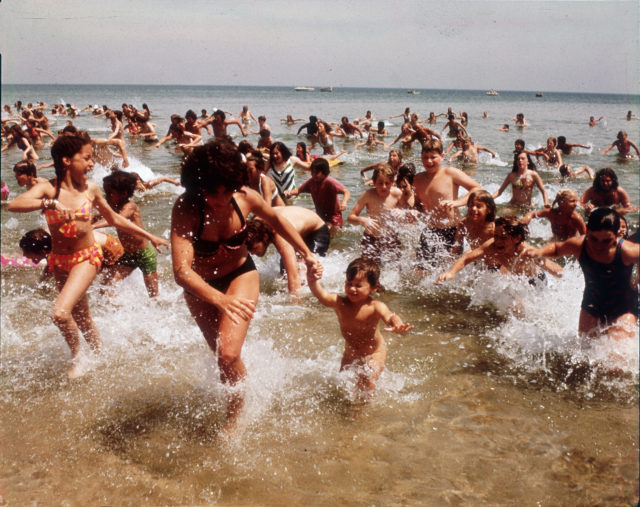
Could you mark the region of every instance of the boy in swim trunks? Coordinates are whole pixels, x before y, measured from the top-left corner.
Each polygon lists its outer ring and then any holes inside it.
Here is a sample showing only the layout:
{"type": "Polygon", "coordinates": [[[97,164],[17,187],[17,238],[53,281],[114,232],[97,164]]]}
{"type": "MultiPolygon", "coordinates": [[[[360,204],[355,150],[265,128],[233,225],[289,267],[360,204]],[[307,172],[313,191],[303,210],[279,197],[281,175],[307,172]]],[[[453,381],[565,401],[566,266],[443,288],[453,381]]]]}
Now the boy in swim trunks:
{"type": "MultiPolygon", "coordinates": [[[[246,244],[251,254],[261,257],[264,256],[270,244],[273,243],[281,257],[281,269],[286,269],[289,293],[295,295],[301,286],[297,257],[294,248],[281,236],[275,233],[272,228],[261,220],[253,219],[247,221],[247,235],[246,244]]],[[[314,211],[307,208],[292,205],[288,206],[274,207],[273,209],[279,217],[287,220],[300,235],[311,252],[324,258],[330,243],[330,233],[327,224],[314,211]]]]}
{"type": "MultiPolygon", "coordinates": [[[[157,257],[154,246],[146,239],[129,234],[117,229],[118,236],[124,248],[124,255],[116,262],[116,269],[113,277],[115,281],[123,279],[129,275],[134,269],[138,268],[142,271],[144,282],[150,297],[156,297],[158,292],[157,257]]],[[[130,200],[136,190],[137,178],[134,174],[122,171],[117,171],[103,179],[104,190],[107,202],[115,211],[138,226],[142,226],[140,211],[136,203],[130,200]]],[[[94,228],[105,227],[107,223],[102,221],[94,224],[94,228]]]]}
{"type": "Polygon", "coordinates": [[[459,219],[458,208],[466,204],[470,192],[481,189],[480,184],[457,168],[441,166],[444,157],[441,141],[432,139],[424,143],[422,150],[422,161],[425,171],[417,174],[414,179],[414,185],[416,200],[416,207],[424,212],[427,222],[427,226],[421,235],[418,256],[419,261],[429,259],[439,250],[438,243],[448,252],[453,248],[456,232],[456,226],[459,219]],[[461,186],[469,192],[462,197],[458,197],[458,191],[461,186]]]}

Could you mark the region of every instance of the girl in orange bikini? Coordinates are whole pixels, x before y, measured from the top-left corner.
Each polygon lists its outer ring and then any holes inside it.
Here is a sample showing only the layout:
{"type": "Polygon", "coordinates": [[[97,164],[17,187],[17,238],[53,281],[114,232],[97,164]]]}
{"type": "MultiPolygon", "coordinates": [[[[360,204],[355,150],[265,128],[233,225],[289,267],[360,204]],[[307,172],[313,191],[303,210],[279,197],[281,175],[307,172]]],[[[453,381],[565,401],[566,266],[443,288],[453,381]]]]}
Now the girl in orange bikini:
{"type": "Polygon", "coordinates": [[[86,134],[78,136],[61,136],[54,143],[51,150],[56,176],[55,180],[39,183],[23,194],[8,203],[8,211],[27,212],[43,210],[51,232],[52,248],[47,264],[52,267],[59,293],[54,305],[52,315],[53,321],[62,333],[71,351],[73,364],[68,373],[69,378],[76,378],[84,374],[87,368],[87,361],[80,342],[80,330],[92,349],[99,349],[101,342],[98,331],[90,315],[88,301],[85,293],[98,272],[103,260],[102,249],[95,239],[91,222],[91,210],[94,205],[104,218],[112,225],[149,239],[157,249],[161,245],[168,246],[168,241],[153,235],[120,216],[109,207],[96,184],[88,180],[88,174],[93,167],[91,140],[86,134]]]}

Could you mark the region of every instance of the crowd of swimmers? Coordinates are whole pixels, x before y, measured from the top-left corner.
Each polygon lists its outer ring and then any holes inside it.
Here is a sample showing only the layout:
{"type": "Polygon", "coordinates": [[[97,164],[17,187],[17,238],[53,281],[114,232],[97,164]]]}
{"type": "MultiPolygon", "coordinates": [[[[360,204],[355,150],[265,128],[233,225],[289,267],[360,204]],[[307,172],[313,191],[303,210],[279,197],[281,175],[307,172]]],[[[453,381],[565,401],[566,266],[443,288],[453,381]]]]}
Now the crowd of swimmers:
{"type": "MultiPolygon", "coordinates": [[[[43,212],[48,227],[26,232],[19,244],[25,256],[36,264],[46,258],[46,272],[54,276],[59,293],[51,314],[72,352],[71,379],[85,374],[89,364],[79,335],[96,351],[101,345],[100,335],[91,317],[86,291],[101,269],[106,288],[140,268],[150,298],[159,295],[156,251],[170,245],[174,279],[184,290],[186,305],[217,359],[222,382],[235,386],[247,375],[240,352],[259,297],[259,277],[251,255],[263,256],[272,243],[280,254],[290,293],[296,297],[304,280],[320,303],[335,310],[346,345],[340,368],[356,368],[360,389],[371,391],[385,364],[386,346],[379,326],[382,320],[386,331],[404,334],[413,328],[378,299],[380,268],[403,251],[400,232],[406,225],[422,227],[415,255],[415,271],[447,269],[436,275],[436,284],[447,282],[468,264],[478,261],[496,272],[521,276],[531,284],[544,286],[546,273],[560,277],[563,268],[550,257],[575,256],[585,275],[585,287],[577,331],[584,337],[596,336],[607,325],[607,334],[617,339],[637,338],[637,278],[631,274],[640,257],[637,236],[629,239],[625,213],[636,210],[612,169],[569,168],[561,156],[584,146],[551,137],[543,148],[528,151],[523,140],[515,140],[512,168],[497,191],[491,194],[462,169],[445,163],[457,159],[476,164],[479,151],[496,152],[472,142],[467,113],[431,113],[424,122],[407,107],[399,135],[391,141],[384,121],[376,121],[370,111],[357,120],[332,122],[311,115],[308,121],[288,115],[281,122],[291,127],[302,121],[297,133],[306,136],[293,153],[283,142],[273,140],[265,115],[256,117],[245,106],[236,119],[227,111],[173,114],[166,136],[157,138],[150,108],[123,104],[119,110],[89,105],[79,113],[108,118],[112,133],[105,139],[92,138],[69,122],[56,136],[49,130],[45,104],[6,106],[3,120],[3,151],[15,145],[22,151],[22,160],[14,166],[15,179],[26,191],[8,202],[9,212],[43,212]],[[343,295],[327,292],[322,285],[322,260],[340,229],[352,194],[331,174],[331,166],[345,152],[336,148],[337,138],[363,139],[354,149],[385,147],[389,158],[360,170],[368,185],[347,214],[347,223],[362,228],[361,255],[348,264],[343,295]],[[145,183],[137,174],[121,170],[129,166],[125,135],[138,136],[157,147],[171,140],[183,154],[179,182],[167,177],[145,183]],[[164,182],[184,187],[172,210],[170,241],[147,232],[133,194],[164,182]],[[565,178],[585,176],[594,182],[581,195],[565,188],[550,200],[535,163],[541,159],[565,178]],[[528,224],[536,218],[550,222],[553,241],[538,247],[528,244],[528,224]],[[112,173],[104,178],[102,191],[88,176],[96,160],[115,162],[112,173]],[[36,167],[44,136],[51,137],[51,164],[36,167]],[[403,161],[403,153],[418,143],[423,171],[403,161]],[[231,127],[244,137],[251,133],[259,135],[256,147],[245,139],[236,144],[227,129],[231,127]],[[294,198],[301,193],[310,193],[315,210],[295,205],[294,198]],[[512,198],[498,217],[496,198],[509,188],[512,198]],[[55,179],[37,177],[38,169],[54,165],[55,179]],[[543,208],[535,211],[531,203],[535,188],[541,193],[543,208]],[[118,237],[96,230],[106,226],[114,226],[118,237]],[[434,128],[440,115],[447,119],[439,133],[434,128]],[[310,176],[299,186],[295,178],[307,170],[310,176]],[[452,141],[446,149],[441,138],[445,132],[452,141]],[[402,149],[390,149],[399,140],[402,149]],[[307,266],[300,272],[299,258],[307,266]],[[322,153],[311,154],[317,145],[322,153]]],[[[622,131],[602,155],[615,147],[623,158],[639,148],[622,131]]],[[[232,429],[244,401],[241,392],[235,390],[228,403],[228,429],[232,429]]],[[[51,113],[76,118],[78,108],[54,106],[51,113]]],[[[521,112],[512,119],[521,130],[527,125],[521,112]]],[[[9,197],[3,181],[3,201],[9,197]]]]}

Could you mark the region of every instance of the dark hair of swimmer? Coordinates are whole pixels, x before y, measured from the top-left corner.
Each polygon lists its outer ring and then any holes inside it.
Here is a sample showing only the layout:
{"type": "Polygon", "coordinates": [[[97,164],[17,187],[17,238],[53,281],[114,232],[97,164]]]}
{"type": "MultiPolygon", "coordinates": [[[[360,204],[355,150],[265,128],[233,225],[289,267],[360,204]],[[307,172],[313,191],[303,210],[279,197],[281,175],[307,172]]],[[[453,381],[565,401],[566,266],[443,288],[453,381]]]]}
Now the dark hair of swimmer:
{"type": "Polygon", "coordinates": [[[314,160],[311,164],[310,168],[311,172],[319,172],[327,176],[329,175],[330,171],[330,167],[328,161],[321,157],[314,160]]]}
{"type": "Polygon", "coordinates": [[[617,234],[620,226],[620,214],[613,209],[604,207],[595,209],[590,215],[586,226],[589,231],[600,231],[604,230],[617,234]]]}

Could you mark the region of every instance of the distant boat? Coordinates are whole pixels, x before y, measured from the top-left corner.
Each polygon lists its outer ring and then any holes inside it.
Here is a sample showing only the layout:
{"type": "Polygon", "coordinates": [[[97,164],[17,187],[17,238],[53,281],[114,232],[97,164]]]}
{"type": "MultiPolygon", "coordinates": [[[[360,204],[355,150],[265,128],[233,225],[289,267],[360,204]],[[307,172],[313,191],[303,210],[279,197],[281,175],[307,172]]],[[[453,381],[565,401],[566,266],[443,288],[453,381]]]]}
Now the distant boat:
{"type": "Polygon", "coordinates": [[[419,94],[420,92],[418,90],[414,89],[410,89],[406,92],[409,94],[419,94]]]}
{"type": "Polygon", "coordinates": [[[327,87],[324,87],[320,88],[320,92],[331,92],[333,91],[333,87],[331,86],[327,87]]]}
{"type": "Polygon", "coordinates": [[[486,95],[494,96],[498,96],[499,94],[496,90],[492,89],[488,91],[487,90],[486,95]]]}
{"type": "Polygon", "coordinates": [[[543,93],[541,92],[537,92],[535,96],[538,97],[543,97],[543,93]]]}
{"type": "Polygon", "coordinates": [[[311,92],[315,90],[315,88],[311,87],[307,87],[302,86],[298,87],[295,87],[294,89],[295,91],[304,92],[311,92]]]}

